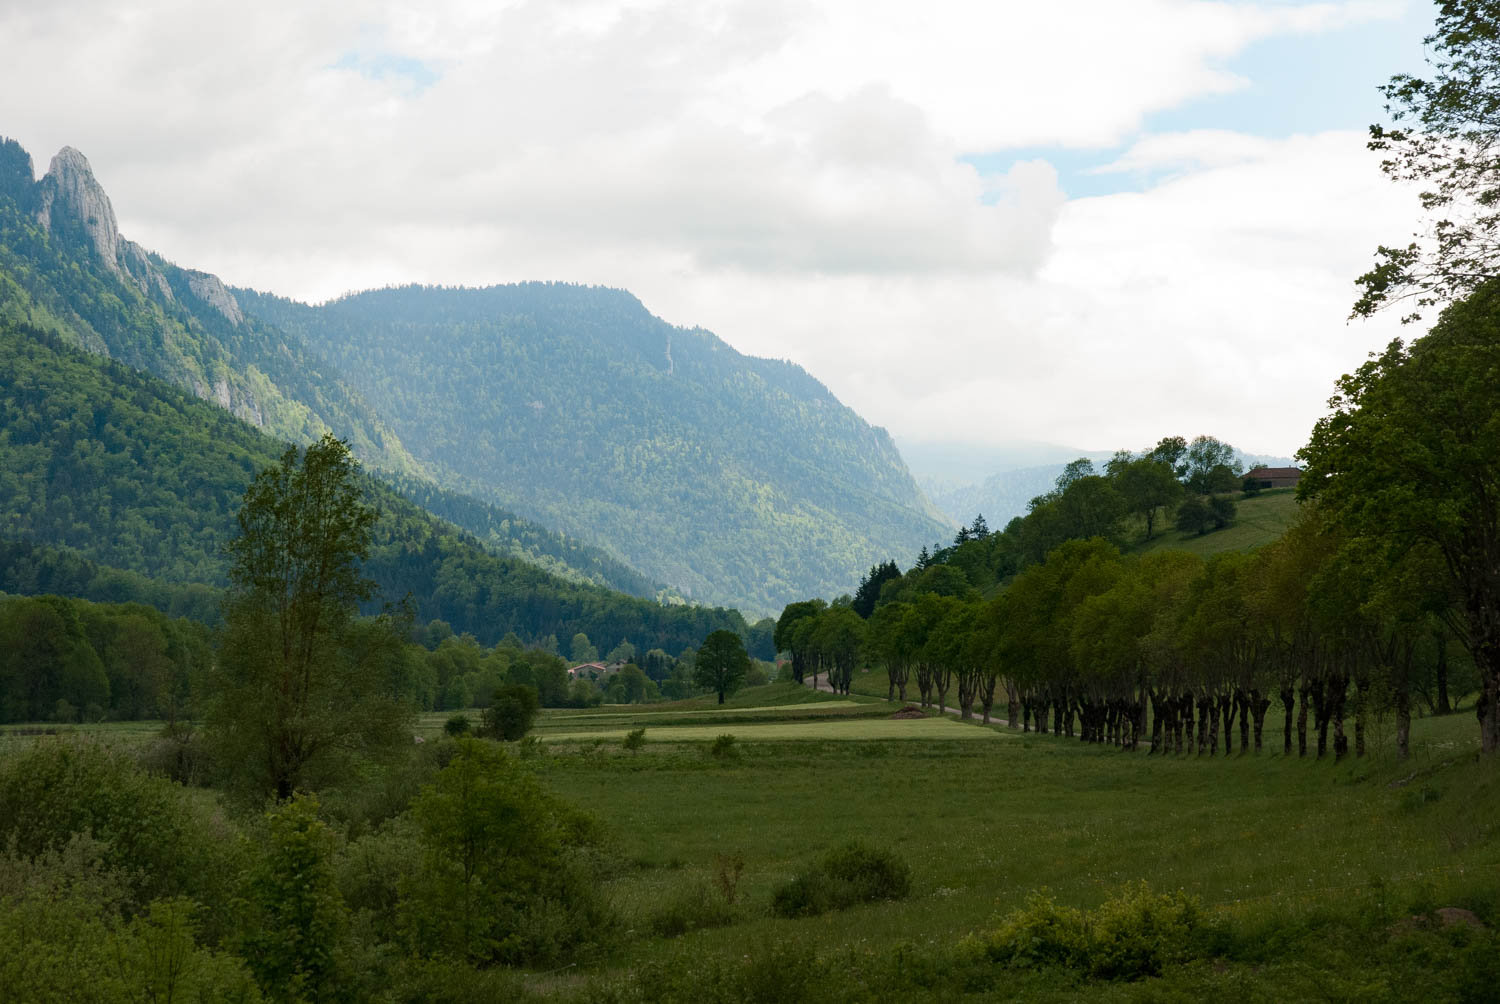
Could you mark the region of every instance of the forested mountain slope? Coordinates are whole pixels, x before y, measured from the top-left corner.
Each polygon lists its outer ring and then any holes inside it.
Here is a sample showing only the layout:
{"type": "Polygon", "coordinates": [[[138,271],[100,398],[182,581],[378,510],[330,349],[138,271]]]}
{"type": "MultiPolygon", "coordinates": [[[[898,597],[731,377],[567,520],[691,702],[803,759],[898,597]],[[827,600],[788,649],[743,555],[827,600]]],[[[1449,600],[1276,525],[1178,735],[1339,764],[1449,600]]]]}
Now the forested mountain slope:
{"type": "Polygon", "coordinates": [[[65,342],[166,379],[280,439],[304,443],[330,430],[349,441],[353,450],[372,469],[391,473],[405,495],[420,504],[440,506],[444,517],[470,531],[498,553],[524,558],[565,577],[653,598],[663,588],[602,551],[425,481],[423,468],[367,404],[300,339],[242,312],[234,296],[215,276],[176,267],[119,235],[112,205],[81,153],[64,148],[41,179],[34,181],[31,157],[14,142],[0,139],[0,316],[54,333],[65,342]]]}
{"type": "Polygon", "coordinates": [[[349,441],[356,453],[377,468],[410,474],[420,473],[421,467],[367,405],[301,343],[244,314],[218,277],[174,266],[119,235],[113,207],[82,154],[64,147],[41,180],[34,180],[31,157],[13,141],[0,139],[0,316],[53,332],[68,343],[165,378],[281,439],[305,443],[330,430],[349,441]]]}
{"type": "MultiPolygon", "coordinates": [[[[220,584],[226,568],[224,546],[235,531],[234,512],[254,472],[277,457],[285,446],[223,410],[145,373],[69,347],[52,333],[0,319],[0,539],[69,548],[86,559],[165,582],[220,584]]],[[[527,641],[556,637],[566,640],[580,630],[595,638],[628,639],[642,650],[659,647],[675,653],[721,627],[744,633],[745,623],[736,611],[660,604],[560,579],[529,563],[488,553],[477,540],[428,513],[373,477],[369,496],[382,513],[367,571],[389,600],[409,595],[418,620],[440,619],[490,645],[511,630],[527,641]]]]}
{"type": "Polygon", "coordinates": [[[649,314],[636,298],[616,289],[531,283],[480,289],[408,287],[365,292],[315,307],[245,290],[235,290],[244,311],[289,332],[332,361],[420,459],[466,489],[608,548],[634,567],[693,596],[768,612],[797,597],[851,590],[864,567],[948,535],[950,529],[916,486],[885,430],[871,427],[798,366],[742,355],[707,331],[677,328],[649,314]]]}

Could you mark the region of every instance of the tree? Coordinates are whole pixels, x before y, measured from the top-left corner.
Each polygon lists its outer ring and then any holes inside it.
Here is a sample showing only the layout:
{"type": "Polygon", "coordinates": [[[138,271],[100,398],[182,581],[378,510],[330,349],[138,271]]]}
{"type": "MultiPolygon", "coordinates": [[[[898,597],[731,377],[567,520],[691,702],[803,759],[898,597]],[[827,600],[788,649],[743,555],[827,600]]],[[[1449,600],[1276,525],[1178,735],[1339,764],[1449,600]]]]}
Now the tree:
{"type": "Polygon", "coordinates": [[[1201,495],[1234,490],[1239,485],[1234,470],[1234,450],[1230,445],[1209,436],[1199,436],[1194,439],[1187,449],[1181,472],[1183,483],[1188,490],[1201,495]]]}
{"type": "Polygon", "coordinates": [[[726,696],[735,692],[741,685],[749,669],[749,657],[739,636],[732,631],[719,630],[710,634],[698,650],[693,681],[700,687],[717,692],[719,705],[725,703],[726,696]]]}
{"type": "Polygon", "coordinates": [[[572,638],[570,644],[570,658],[573,663],[588,663],[598,661],[599,655],[597,648],[593,645],[587,634],[583,632],[577,632],[572,638]]]}
{"type": "Polygon", "coordinates": [[[360,574],[360,564],[368,555],[376,512],[364,503],[357,465],[344,442],[329,435],[303,450],[290,446],[278,462],[258,472],[237,515],[239,535],[227,548],[233,561],[224,606],[224,624],[214,696],[206,717],[210,739],[249,786],[285,801],[300,787],[323,780],[352,758],[391,748],[404,737],[410,713],[375,669],[388,649],[402,645],[402,634],[390,618],[380,618],[377,631],[354,631],[359,602],[372,598],[373,585],[360,574]]]}
{"type": "MultiPolygon", "coordinates": [[[[889,560],[879,565],[872,566],[869,571],[862,579],[853,599],[852,608],[862,619],[868,619],[874,610],[883,586],[888,582],[901,578],[901,572],[893,560],[889,560]]],[[[982,517],[976,523],[981,523],[982,517]]]]}
{"type": "Polygon", "coordinates": [[[1158,513],[1177,499],[1182,491],[1169,461],[1146,456],[1119,464],[1113,478],[1117,489],[1129,511],[1141,515],[1145,521],[1147,541],[1153,538],[1158,513]]]}
{"type": "Polygon", "coordinates": [[[1412,547],[1429,546],[1439,555],[1445,583],[1457,601],[1439,612],[1471,654],[1482,679],[1479,715],[1483,753],[1500,753],[1500,511],[1493,488],[1500,480],[1500,328],[1500,284],[1492,282],[1446,310],[1430,334],[1407,347],[1398,338],[1382,353],[1339,381],[1330,414],[1317,422],[1309,444],[1299,455],[1307,462],[1298,497],[1318,499],[1326,517],[1354,541],[1368,541],[1393,568],[1412,547]]]}
{"type": "Polygon", "coordinates": [[[540,703],[537,691],[534,687],[524,684],[509,684],[495,689],[489,704],[482,713],[483,730],[488,736],[505,741],[520,741],[530,730],[536,717],[540,703]]]}
{"type": "Polygon", "coordinates": [[[1478,290],[1500,267],[1500,159],[1497,109],[1500,105],[1500,7],[1490,0],[1448,0],[1440,5],[1433,34],[1424,40],[1434,72],[1430,80],[1397,74],[1382,89],[1392,126],[1371,125],[1368,148],[1384,155],[1380,167],[1394,182],[1422,184],[1420,199],[1430,221],[1429,229],[1404,247],[1377,247],[1375,267],[1356,280],[1362,291],[1353,308],[1353,316],[1369,316],[1391,304],[1414,298],[1416,309],[1403,320],[1418,320],[1422,308],[1457,301],[1478,290]]]}

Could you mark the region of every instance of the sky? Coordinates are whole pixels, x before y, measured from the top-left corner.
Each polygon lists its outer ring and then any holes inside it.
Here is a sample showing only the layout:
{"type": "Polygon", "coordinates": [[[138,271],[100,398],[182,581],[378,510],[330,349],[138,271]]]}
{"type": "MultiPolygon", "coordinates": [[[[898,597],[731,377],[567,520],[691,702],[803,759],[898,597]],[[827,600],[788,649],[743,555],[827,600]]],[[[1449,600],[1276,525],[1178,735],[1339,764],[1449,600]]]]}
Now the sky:
{"type": "Polygon", "coordinates": [[[1355,285],[1378,243],[1404,243],[1419,223],[1416,194],[1388,183],[1364,145],[1367,125],[1383,119],[1378,86],[1396,72],[1421,73],[1435,7],[1419,0],[1333,0],[1316,3],[1060,0],[1051,3],[853,0],[428,0],[420,4],[264,0],[252,5],[183,0],[0,0],[0,131],[31,151],[39,174],[62,145],[83,151],[112,200],[122,233],[176,263],[312,303],[362,288],[411,282],[473,285],[552,279],[626,288],[669,323],[710,329],[742,352],[799,362],[859,413],[903,441],[983,446],[1043,440],[1091,450],[1140,449],[1167,435],[1215,435],[1250,453],[1291,455],[1324,411],[1335,380],[1394,337],[1419,334],[1390,317],[1348,322],[1355,285]]]}

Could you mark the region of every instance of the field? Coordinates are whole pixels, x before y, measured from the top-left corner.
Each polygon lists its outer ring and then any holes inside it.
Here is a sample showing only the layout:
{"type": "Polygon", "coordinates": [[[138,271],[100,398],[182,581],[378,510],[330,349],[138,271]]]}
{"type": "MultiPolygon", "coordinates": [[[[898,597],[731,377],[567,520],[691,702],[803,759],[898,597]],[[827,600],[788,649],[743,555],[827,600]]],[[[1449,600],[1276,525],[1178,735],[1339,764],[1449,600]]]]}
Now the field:
{"type": "MultiPolygon", "coordinates": [[[[724,854],[744,860],[736,923],[671,939],[647,939],[604,963],[601,971],[620,973],[689,956],[735,960],[747,947],[790,939],[805,952],[836,953],[854,947],[873,958],[951,944],[1045,889],[1061,903],[1094,908],[1113,891],[1144,878],[1155,888],[1196,895],[1210,915],[1247,927],[1316,928],[1330,910],[1380,918],[1384,926],[1426,903],[1478,905],[1500,887],[1500,846],[1493,840],[1499,789],[1490,766],[1474,764],[1473,718],[1467,714],[1416,722],[1414,761],[1397,765],[1389,756],[1389,742],[1364,761],[1302,760],[1271,754],[1172,758],[1089,747],[1064,739],[949,722],[950,734],[992,734],[999,742],[953,741],[937,733],[923,742],[853,741],[840,730],[880,725],[879,719],[807,722],[799,742],[766,723],[742,728],[664,724],[661,712],[605,713],[596,740],[574,743],[575,732],[554,731],[533,763],[549,787],[604,820],[634,868],[615,880],[610,891],[626,915],[649,928],[653,909],[708,887],[724,854]],[[914,893],[908,900],[804,920],[775,919],[768,914],[771,892],[824,851],[853,837],[898,852],[913,867],[914,893]],[[626,752],[617,741],[624,726],[654,715],[639,755],[626,752]],[[741,749],[734,759],[715,759],[701,740],[732,730],[741,749]]],[[[1259,986],[1262,966],[1221,965],[1219,970],[1178,974],[1222,988],[1259,986]]],[[[804,712],[795,704],[744,710],[753,717],[804,712]]],[[[1305,970],[1277,975],[1310,993],[1305,970]]],[[[1374,974],[1372,1000],[1395,990],[1374,974]]],[[[681,721],[690,722],[704,708],[680,709],[681,721]]],[[[869,689],[884,689],[873,674],[862,679],[869,689]]],[[[870,700],[884,715],[894,706],[870,700]]]]}
{"type": "MultiPolygon", "coordinates": [[[[1415,721],[1411,761],[1394,761],[1388,721],[1372,723],[1370,758],[1340,762],[1279,756],[1280,719],[1268,718],[1266,753],[1164,758],[944,718],[892,720],[882,673],[857,674],[855,695],[843,698],[784,683],[749,689],[721,707],[708,697],[666,705],[546,710],[519,755],[545,787],[600,821],[611,861],[604,886],[626,929],[605,954],[526,979],[531,990],[553,999],[619,1000],[702,999],[787,1000],[810,996],[869,999],[1091,999],[1393,1000],[1466,998],[1463,981],[1496,976],[1489,934],[1433,929],[1422,919],[1438,907],[1467,907],[1487,925],[1500,925],[1500,784],[1493,764],[1476,762],[1474,718],[1468,713],[1415,721]],[[1054,966],[1015,970],[960,960],[957,947],[968,934],[990,930],[1038,893],[1087,911],[1141,880],[1160,893],[1182,891],[1200,903],[1208,936],[1192,958],[1144,981],[1088,982],[1082,973],[1054,966]],[[909,897],[796,920],[773,916],[772,895],[821,854],[852,839],[893,852],[911,867],[909,897]],[[629,751],[622,737],[644,727],[645,746],[629,751]],[[728,732],[736,741],[716,752],[712,741],[728,732]]],[[[135,723],[80,728],[118,747],[149,743],[156,725],[135,723]]],[[[436,742],[449,712],[421,716],[416,733],[436,742]]],[[[0,753],[39,739],[10,728],[0,735],[0,753]]]]}

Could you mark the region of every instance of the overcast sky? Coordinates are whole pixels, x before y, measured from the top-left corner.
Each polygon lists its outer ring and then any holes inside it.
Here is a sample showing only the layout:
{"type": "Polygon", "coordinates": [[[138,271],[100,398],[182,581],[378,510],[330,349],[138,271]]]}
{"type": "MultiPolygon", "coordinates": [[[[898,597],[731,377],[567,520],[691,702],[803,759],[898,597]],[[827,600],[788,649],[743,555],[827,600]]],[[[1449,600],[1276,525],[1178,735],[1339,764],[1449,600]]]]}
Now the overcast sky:
{"type": "Polygon", "coordinates": [[[1138,448],[1166,435],[1212,433],[1250,452],[1289,454],[1303,443],[1338,377],[1401,331],[1394,317],[1347,324],[1354,285],[1377,243],[1405,242],[1415,223],[1416,199],[1385,181],[1363,137],[1382,112],[1377,86],[1396,71],[1422,72],[1431,2],[1212,3],[1159,0],[738,2],[734,0],[333,3],[275,0],[230,5],[191,0],[0,0],[0,130],[30,150],[40,171],[63,144],[83,150],[112,199],[123,233],[175,262],[309,302],[385,283],[485,284],[544,278],[625,287],[668,322],[711,329],[743,352],[798,361],[864,416],[904,440],[1060,442],[1086,449],[1138,448]]]}

